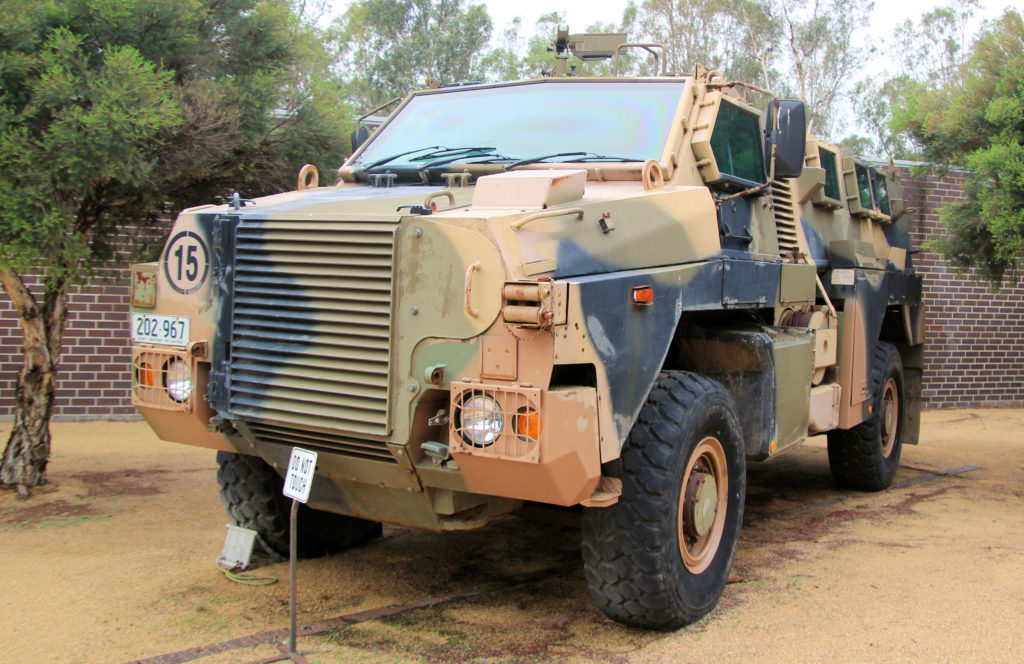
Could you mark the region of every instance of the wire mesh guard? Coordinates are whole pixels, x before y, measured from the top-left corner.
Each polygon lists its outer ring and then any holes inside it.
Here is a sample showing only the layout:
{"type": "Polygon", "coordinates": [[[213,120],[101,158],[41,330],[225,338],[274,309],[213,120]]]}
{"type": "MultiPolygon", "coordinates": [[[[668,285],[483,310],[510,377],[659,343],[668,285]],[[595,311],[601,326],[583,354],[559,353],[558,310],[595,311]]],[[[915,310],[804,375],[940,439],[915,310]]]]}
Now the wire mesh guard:
{"type": "Polygon", "coordinates": [[[194,392],[192,359],[186,354],[142,349],[135,352],[133,358],[132,392],[133,404],[175,411],[190,412],[194,392]]]}
{"type": "Polygon", "coordinates": [[[453,383],[451,407],[452,411],[450,445],[453,450],[473,455],[539,463],[542,431],[541,391],[535,388],[513,387],[459,383],[453,383]]]}

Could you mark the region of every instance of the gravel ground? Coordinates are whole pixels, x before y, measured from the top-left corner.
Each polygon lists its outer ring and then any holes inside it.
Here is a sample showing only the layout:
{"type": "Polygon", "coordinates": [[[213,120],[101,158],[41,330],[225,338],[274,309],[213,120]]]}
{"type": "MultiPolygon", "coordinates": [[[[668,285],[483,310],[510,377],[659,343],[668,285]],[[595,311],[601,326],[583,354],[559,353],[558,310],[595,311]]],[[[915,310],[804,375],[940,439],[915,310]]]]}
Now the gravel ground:
{"type": "MultiPolygon", "coordinates": [[[[545,524],[507,516],[478,531],[438,535],[387,526],[383,538],[357,550],[299,563],[299,623],[317,634],[299,638],[307,662],[714,662],[899,661],[1020,662],[1024,655],[1024,409],[925,411],[921,445],[905,448],[895,488],[875,495],[835,490],[830,481],[823,439],[817,439],[768,463],[751,465],[744,531],[731,582],[716,610],[702,622],[669,635],[628,629],[607,620],[590,602],[581,571],[578,528],[564,515],[545,524]]],[[[143,422],[55,423],[50,482],[25,503],[0,487],[0,626],[2,662],[122,662],[190,650],[191,661],[211,663],[268,661],[280,653],[272,643],[288,625],[287,563],[275,563],[257,571],[281,580],[270,586],[243,586],[227,580],[214,565],[223,545],[225,517],[217,495],[214,455],[211,451],[158,441],[143,422]]]]}

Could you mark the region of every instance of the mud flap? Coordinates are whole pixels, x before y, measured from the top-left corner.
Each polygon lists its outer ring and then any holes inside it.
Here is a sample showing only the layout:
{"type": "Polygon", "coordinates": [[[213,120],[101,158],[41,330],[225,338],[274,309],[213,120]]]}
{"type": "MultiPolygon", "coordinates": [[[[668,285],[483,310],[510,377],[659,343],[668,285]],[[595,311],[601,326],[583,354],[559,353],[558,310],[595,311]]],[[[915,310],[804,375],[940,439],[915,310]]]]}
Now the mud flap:
{"type": "Polygon", "coordinates": [[[904,367],[905,382],[904,417],[904,429],[902,437],[902,443],[915,445],[919,442],[921,419],[922,397],[922,369],[904,367]]]}

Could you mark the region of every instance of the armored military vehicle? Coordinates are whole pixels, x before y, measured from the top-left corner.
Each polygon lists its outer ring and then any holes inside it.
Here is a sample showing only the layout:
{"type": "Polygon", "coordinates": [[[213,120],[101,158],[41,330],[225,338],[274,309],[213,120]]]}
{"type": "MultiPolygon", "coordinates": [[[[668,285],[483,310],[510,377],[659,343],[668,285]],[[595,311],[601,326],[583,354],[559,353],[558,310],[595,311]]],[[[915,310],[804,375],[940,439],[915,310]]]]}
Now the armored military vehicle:
{"type": "Polygon", "coordinates": [[[827,434],[830,471],[840,486],[875,491],[891,485],[903,444],[917,442],[923,345],[922,279],[913,272],[897,174],[846,155],[839,147],[805,133],[804,108],[798,101],[748,102],[756,88],[698,68],[695,74],[597,78],[565,75],[567,54],[606,58],[630,48],[623,36],[560,34],[555,75],[513,83],[469,85],[417,91],[406,98],[340,168],[338,184],[320,187],[315,169],[303,169],[295,192],[182,211],[157,262],[132,266],[133,402],[162,439],[219,449],[221,495],[234,522],[258,530],[270,546],[287,551],[287,509],[280,483],[293,446],[319,453],[309,506],[300,516],[300,548],[311,555],[378,536],[382,522],[438,531],[470,529],[531,503],[579,507],[586,578],[593,598],[606,614],[623,623],[654,629],[675,629],[707,615],[725,589],[743,519],[746,463],[768,459],[816,434],[827,434]]]}

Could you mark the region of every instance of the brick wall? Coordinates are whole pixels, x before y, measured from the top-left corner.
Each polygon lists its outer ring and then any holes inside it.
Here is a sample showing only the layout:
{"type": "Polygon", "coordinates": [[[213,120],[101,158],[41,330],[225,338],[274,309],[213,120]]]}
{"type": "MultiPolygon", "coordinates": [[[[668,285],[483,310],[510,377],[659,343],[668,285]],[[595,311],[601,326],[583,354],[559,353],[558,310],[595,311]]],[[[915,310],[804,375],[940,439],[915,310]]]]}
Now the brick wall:
{"type": "MultiPolygon", "coordinates": [[[[73,290],[69,298],[69,315],[58,376],[54,417],[58,419],[121,419],[138,417],[129,397],[130,385],[131,344],[128,325],[129,299],[128,269],[119,269],[93,284],[73,290]]],[[[13,413],[15,381],[22,362],[20,351],[23,342],[17,317],[8,298],[3,293],[0,297],[0,416],[11,417],[13,413]]],[[[41,286],[33,280],[28,286],[41,299],[41,286]]]]}
{"type": "MultiPolygon", "coordinates": [[[[998,294],[991,293],[983,283],[950,273],[935,254],[923,252],[913,257],[916,270],[923,275],[925,299],[927,307],[926,342],[926,360],[923,396],[926,407],[1007,406],[1024,406],[1024,287],[1005,288],[998,294]]],[[[917,249],[930,237],[942,234],[943,229],[938,219],[938,211],[944,204],[962,199],[963,171],[950,171],[945,177],[915,178],[903,167],[904,191],[908,206],[917,209],[909,214],[912,247],[917,249]]]]}
{"type": "MultiPolygon", "coordinates": [[[[938,257],[923,251],[912,258],[918,271],[923,274],[928,312],[924,397],[926,407],[1024,406],[1024,287],[1007,289],[995,296],[983,284],[947,273],[938,257]]],[[[70,297],[70,314],[59,375],[55,419],[128,418],[137,417],[130,403],[130,339],[127,321],[129,287],[127,270],[121,269],[102,282],[75,290],[70,297]]],[[[913,248],[918,249],[926,238],[942,232],[936,213],[941,204],[960,199],[963,173],[952,171],[943,178],[915,179],[904,168],[904,190],[909,206],[917,209],[908,214],[913,248]]],[[[21,332],[8,298],[0,295],[0,418],[12,415],[14,383],[20,363],[21,332]]]]}

